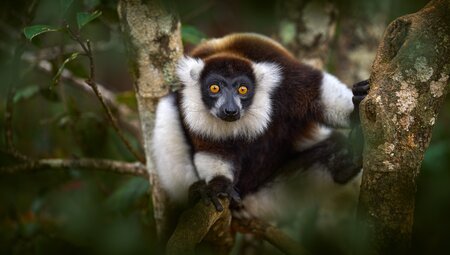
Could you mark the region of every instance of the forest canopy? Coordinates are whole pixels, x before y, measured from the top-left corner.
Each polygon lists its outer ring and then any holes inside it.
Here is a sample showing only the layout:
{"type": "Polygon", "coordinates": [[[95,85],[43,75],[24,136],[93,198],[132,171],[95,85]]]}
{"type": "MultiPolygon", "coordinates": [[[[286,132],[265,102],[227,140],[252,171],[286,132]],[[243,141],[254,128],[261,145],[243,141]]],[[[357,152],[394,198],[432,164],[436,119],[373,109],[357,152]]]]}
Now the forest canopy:
{"type": "MultiPolygon", "coordinates": [[[[135,67],[130,64],[125,37],[121,29],[117,8],[118,1],[86,0],[80,1],[25,0],[21,1],[1,1],[0,9],[0,128],[0,254],[159,254],[163,246],[158,240],[152,202],[149,198],[150,186],[147,173],[142,163],[145,159],[132,71],[135,67]],[[35,164],[16,169],[11,167],[25,163],[35,164]],[[103,161],[83,161],[83,159],[98,159],[103,161]]],[[[275,38],[293,51],[294,55],[330,72],[349,84],[369,78],[377,47],[388,24],[397,17],[419,11],[428,1],[316,1],[313,10],[323,10],[330,15],[333,32],[325,31],[322,36],[315,37],[315,45],[325,45],[317,50],[295,35],[300,34],[307,38],[309,26],[294,26],[293,20],[300,15],[298,10],[285,6],[283,1],[208,1],[204,0],[178,1],[162,1],[163,6],[176,14],[181,23],[181,35],[185,53],[204,39],[219,37],[234,32],[256,32],[275,38]]],[[[450,101],[447,97],[436,120],[430,145],[425,154],[418,181],[412,240],[412,254],[450,253],[450,245],[446,238],[450,228],[450,144],[450,101]]],[[[363,251],[366,244],[352,221],[323,239],[313,223],[317,218],[317,211],[311,210],[301,230],[302,245],[317,254],[346,254],[350,245],[363,251]]],[[[233,255],[237,253],[243,237],[239,236],[233,255]]]]}

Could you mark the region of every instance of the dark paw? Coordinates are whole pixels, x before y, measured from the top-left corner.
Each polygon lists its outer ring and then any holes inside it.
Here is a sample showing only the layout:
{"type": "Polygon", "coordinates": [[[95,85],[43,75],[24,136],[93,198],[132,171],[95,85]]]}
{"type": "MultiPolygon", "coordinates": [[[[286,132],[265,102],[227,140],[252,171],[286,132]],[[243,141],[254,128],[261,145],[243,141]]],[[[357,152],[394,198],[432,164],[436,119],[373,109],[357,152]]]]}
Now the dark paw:
{"type": "Polygon", "coordinates": [[[235,206],[239,206],[241,202],[241,199],[238,193],[233,186],[232,182],[228,178],[221,176],[219,176],[212,179],[207,185],[205,181],[199,181],[191,185],[189,192],[189,200],[192,204],[200,200],[208,205],[212,202],[217,211],[223,211],[224,208],[220,202],[220,198],[224,198],[226,197],[230,199],[230,203],[233,207],[235,206]]]}
{"type": "Polygon", "coordinates": [[[353,95],[352,99],[354,106],[354,110],[351,116],[352,127],[353,126],[357,125],[360,123],[359,112],[359,106],[362,101],[367,95],[370,89],[370,87],[369,80],[365,80],[354,84],[352,89],[353,95]]]}
{"type": "Polygon", "coordinates": [[[352,99],[355,106],[359,105],[361,102],[367,95],[370,89],[370,87],[369,80],[363,80],[365,81],[361,81],[353,85],[352,90],[353,94],[353,98],[352,99]]]}

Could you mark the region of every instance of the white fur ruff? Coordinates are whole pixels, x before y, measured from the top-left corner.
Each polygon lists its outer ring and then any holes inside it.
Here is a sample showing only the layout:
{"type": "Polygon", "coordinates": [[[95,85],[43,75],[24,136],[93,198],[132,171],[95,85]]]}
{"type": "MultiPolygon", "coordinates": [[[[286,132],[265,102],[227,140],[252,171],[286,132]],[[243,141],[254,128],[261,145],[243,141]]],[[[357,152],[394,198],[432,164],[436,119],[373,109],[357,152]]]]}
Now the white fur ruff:
{"type": "Polygon", "coordinates": [[[253,63],[253,68],[256,79],[255,93],[252,104],[247,110],[242,112],[242,116],[239,120],[232,122],[226,122],[214,116],[205,106],[201,98],[200,84],[198,80],[204,65],[202,60],[189,57],[184,57],[179,61],[177,73],[184,86],[181,92],[183,96],[182,104],[181,106],[185,116],[185,121],[190,130],[199,135],[213,139],[220,140],[232,137],[243,137],[249,139],[253,139],[262,134],[267,128],[271,119],[272,110],[271,93],[281,82],[281,71],[277,64],[271,63],[253,63]]]}

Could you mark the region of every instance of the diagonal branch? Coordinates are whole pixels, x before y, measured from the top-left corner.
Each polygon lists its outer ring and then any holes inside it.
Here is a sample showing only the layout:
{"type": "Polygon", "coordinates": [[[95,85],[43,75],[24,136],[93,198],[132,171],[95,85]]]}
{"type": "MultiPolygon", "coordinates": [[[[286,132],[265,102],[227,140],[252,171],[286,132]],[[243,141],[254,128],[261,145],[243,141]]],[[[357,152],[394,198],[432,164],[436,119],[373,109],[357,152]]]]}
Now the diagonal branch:
{"type": "Polygon", "coordinates": [[[146,162],[143,158],[131,145],[119,127],[117,120],[112,113],[101,93],[99,89],[95,80],[95,68],[93,56],[90,41],[88,40],[84,43],[79,34],[78,34],[71,30],[67,24],[66,28],[68,32],[72,39],[78,42],[87,56],[89,60],[89,65],[90,73],[89,78],[85,81],[92,89],[99,100],[102,106],[106,113],[107,117],[113,128],[118,135],[121,140],[133,156],[141,162],[146,162]]]}
{"type": "MultiPolygon", "coordinates": [[[[108,89],[102,84],[96,83],[99,92],[103,97],[103,98],[110,109],[117,114],[117,118],[119,125],[124,128],[140,141],[142,141],[142,136],[139,125],[138,121],[130,120],[130,116],[135,112],[124,104],[120,104],[117,100],[116,94],[108,89]]],[[[43,72],[53,75],[52,65],[49,60],[42,59],[38,59],[35,54],[25,52],[22,56],[22,60],[36,66],[37,69],[43,72]]],[[[84,79],[75,76],[70,70],[64,69],[61,74],[61,79],[64,80],[90,94],[96,96],[95,92],[92,89],[85,81],[84,79]]]]}
{"type": "Polygon", "coordinates": [[[0,174],[34,173],[39,170],[46,169],[69,169],[73,168],[88,169],[93,169],[120,174],[126,174],[148,178],[148,174],[144,165],[138,162],[132,163],[112,160],[96,159],[39,159],[41,160],[31,161],[15,165],[0,167],[0,174]]]}

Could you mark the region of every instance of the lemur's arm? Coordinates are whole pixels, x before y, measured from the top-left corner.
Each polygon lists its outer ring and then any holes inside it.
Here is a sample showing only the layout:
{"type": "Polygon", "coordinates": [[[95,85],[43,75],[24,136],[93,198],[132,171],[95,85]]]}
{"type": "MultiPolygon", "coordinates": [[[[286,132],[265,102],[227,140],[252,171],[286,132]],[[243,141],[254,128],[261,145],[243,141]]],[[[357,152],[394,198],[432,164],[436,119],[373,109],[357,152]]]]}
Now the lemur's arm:
{"type": "Polygon", "coordinates": [[[317,108],[321,109],[321,122],[329,126],[339,128],[346,128],[350,127],[353,121],[359,122],[359,104],[364,98],[366,96],[369,89],[368,81],[364,81],[357,83],[353,86],[353,92],[344,84],[331,74],[324,72],[322,81],[320,87],[320,106],[317,108]]]}
{"type": "Polygon", "coordinates": [[[232,203],[240,204],[240,197],[236,190],[234,189],[233,184],[237,170],[231,160],[228,160],[214,154],[205,152],[197,152],[194,156],[194,165],[201,180],[192,185],[190,189],[190,200],[193,201],[200,199],[207,203],[212,202],[218,211],[222,211],[223,207],[219,201],[219,197],[228,197],[232,203]]]}

